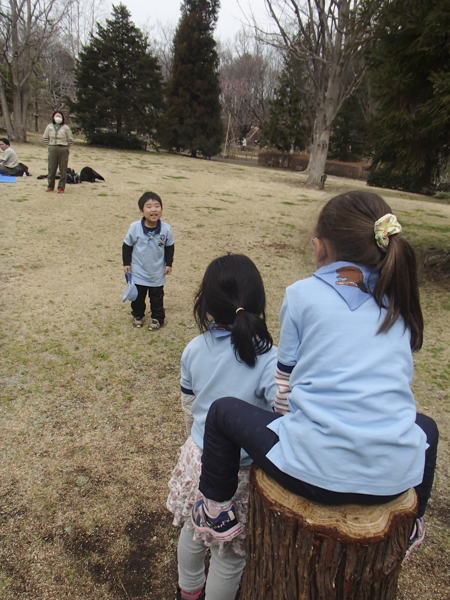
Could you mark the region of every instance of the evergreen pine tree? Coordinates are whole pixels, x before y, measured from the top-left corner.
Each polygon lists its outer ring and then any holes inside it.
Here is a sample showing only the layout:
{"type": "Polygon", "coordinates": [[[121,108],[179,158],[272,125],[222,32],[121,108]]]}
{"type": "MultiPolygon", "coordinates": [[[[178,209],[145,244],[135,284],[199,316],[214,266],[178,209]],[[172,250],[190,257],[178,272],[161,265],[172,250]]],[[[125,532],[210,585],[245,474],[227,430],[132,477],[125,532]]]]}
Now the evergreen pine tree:
{"type": "Polygon", "coordinates": [[[374,154],[373,167],[382,167],[380,174],[374,171],[368,182],[381,186],[385,178],[387,186],[419,191],[426,188],[437,181],[441,169],[448,163],[450,152],[450,16],[448,0],[393,0],[384,4],[375,32],[377,39],[370,56],[369,71],[377,112],[370,125],[370,139],[374,154]]]}
{"type": "Polygon", "coordinates": [[[280,76],[279,85],[275,90],[275,98],[270,102],[269,117],[262,128],[261,137],[261,145],[266,145],[274,147],[280,151],[287,152],[293,149],[303,150],[305,146],[305,132],[307,126],[303,117],[304,112],[303,107],[300,81],[301,75],[300,65],[294,63],[293,58],[288,58],[280,76]]]}
{"type": "Polygon", "coordinates": [[[70,103],[70,107],[87,139],[94,142],[104,138],[104,130],[117,134],[108,136],[112,143],[119,143],[134,133],[148,135],[153,142],[158,141],[163,105],[163,88],[161,71],[157,60],[151,53],[147,42],[142,33],[130,20],[130,13],[124,5],[113,6],[112,19],[106,21],[106,27],[97,23],[97,34],[91,37],[90,42],[82,49],[76,69],[76,78],[77,100],[70,103]]]}
{"type": "Polygon", "coordinates": [[[174,39],[174,50],[172,72],[167,84],[166,139],[167,147],[179,151],[188,150],[194,158],[198,152],[208,158],[218,153],[223,139],[223,127],[221,119],[220,90],[218,67],[218,57],[213,32],[218,17],[219,0],[184,0],[181,18],[174,39]]]}

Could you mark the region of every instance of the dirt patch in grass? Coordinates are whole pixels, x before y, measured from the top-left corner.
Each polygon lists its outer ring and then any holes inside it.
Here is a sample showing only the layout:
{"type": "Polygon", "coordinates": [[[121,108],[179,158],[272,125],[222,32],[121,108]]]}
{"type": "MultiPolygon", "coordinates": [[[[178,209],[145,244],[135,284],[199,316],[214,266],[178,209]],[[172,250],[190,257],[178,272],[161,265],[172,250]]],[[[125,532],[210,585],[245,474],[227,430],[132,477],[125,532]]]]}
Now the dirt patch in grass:
{"type": "MultiPolygon", "coordinates": [[[[176,581],[176,546],[178,534],[165,508],[168,478],[185,435],[179,400],[179,360],[186,343],[196,335],[192,313],[193,296],[207,264],[215,257],[228,251],[248,254],[261,270],[267,290],[269,325],[276,341],[279,334],[278,315],[286,286],[312,273],[309,236],[320,208],[328,198],[343,190],[361,188],[361,182],[328,178],[324,192],[304,188],[305,175],[154,153],[134,153],[94,149],[76,143],[71,151],[70,166],[78,172],[89,165],[105,177],[105,182],[67,186],[65,195],[46,193],[46,182],[35,178],[47,170],[46,150],[38,136],[30,144],[14,146],[35,177],[1,185],[0,323],[0,599],[4,600],[30,599],[86,600],[145,599],[173,600],[176,581]],[[175,266],[165,288],[166,324],[158,333],[132,329],[129,305],[120,303],[125,284],[121,262],[121,245],[130,223],[139,218],[137,199],[148,189],[161,195],[164,203],[163,219],[172,225],[175,238],[175,266]]],[[[435,487],[427,515],[427,540],[403,568],[398,595],[399,600],[449,600],[450,578],[448,555],[450,547],[449,488],[450,281],[425,282],[421,291],[427,333],[423,350],[416,355],[414,389],[419,409],[437,420],[442,434],[435,487]]],[[[450,206],[409,194],[383,192],[416,248],[449,245],[450,206]]]]}

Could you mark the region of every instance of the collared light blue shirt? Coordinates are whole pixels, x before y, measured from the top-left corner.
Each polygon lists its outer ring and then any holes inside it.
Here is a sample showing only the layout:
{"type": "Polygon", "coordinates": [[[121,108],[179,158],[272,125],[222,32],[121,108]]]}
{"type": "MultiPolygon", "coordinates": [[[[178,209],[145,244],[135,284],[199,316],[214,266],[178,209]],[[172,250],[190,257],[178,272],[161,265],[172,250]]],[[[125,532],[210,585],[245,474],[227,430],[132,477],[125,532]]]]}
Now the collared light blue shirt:
{"type": "MultiPolygon", "coordinates": [[[[213,401],[225,396],[236,397],[256,406],[269,410],[273,407],[276,393],[275,375],[277,355],[277,351],[274,346],[267,353],[257,356],[255,366],[251,367],[237,359],[231,341],[231,332],[220,331],[215,335],[209,331],[193,339],[184,350],[181,360],[181,388],[183,392],[196,395],[191,408],[194,421],[191,434],[196,444],[203,449],[204,428],[207,414],[213,401]]],[[[241,454],[241,466],[250,465],[252,461],[242,449],[241,454]]]]}
{"type": "Polygon", "coordinates": [[[409,332],[400,317],[387,332],[376,334],[387,312],[378,306],[370,292],[371,284],[367,278],[372,271],[352,263],[335,263],[317,271],[313,277],[295,283],[287,289],[280,316],[281,330],[278,352],[278,367],[290,373],[289,413],[267,426],[279,436],[279,441],[266,456],[282,471],[298,479],[328,490],[378,495],[394,495],[422,482],[426,444],[426,435],[415,422],[416,414],[415,402],[410,386],[414,374],[409,332]]]}
{"type": "Polygon", "coordinates": [[[134,283],[140,285],[151,287],[157,287],[162,286],[166,283],[165,270],[165,246],[170,246],[174,244],[173,234],[170,225],[159,220],[156,230],[152,231],[146,228],[142,220],[130,224],[130,228],[124,240],[124,243],[133,247],[131,266],[131,271],[134,283]]]}

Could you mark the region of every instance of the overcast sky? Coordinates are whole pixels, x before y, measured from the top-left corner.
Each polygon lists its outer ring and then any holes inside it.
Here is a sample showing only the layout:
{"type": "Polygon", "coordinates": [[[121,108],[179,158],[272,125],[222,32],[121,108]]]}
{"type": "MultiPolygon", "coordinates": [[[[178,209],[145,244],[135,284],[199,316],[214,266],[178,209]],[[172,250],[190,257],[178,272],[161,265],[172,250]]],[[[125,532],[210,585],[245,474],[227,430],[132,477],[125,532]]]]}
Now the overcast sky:
{"type": "MultiPolygon", "coordinates": [[[[137,27],[141,28],[145,26],[149,27],[158,21],[165,25],[169,22],[176,26],[180,17],[180,12],[181,0],[121,0],[129,10],[132,16],[132,20],[137,27]]],[[[249,0],[221,0],[219,14],[218,24],[216,30],[217,37],[224,41],[228,39],[232,39],[242,26],[240,22],[245,19],[240,4],[245,13],[249,13],[249,0]]],[[[264,0],[251,0],[251,4],[253,11],[261,16],[265,15],[264,0]]]]}

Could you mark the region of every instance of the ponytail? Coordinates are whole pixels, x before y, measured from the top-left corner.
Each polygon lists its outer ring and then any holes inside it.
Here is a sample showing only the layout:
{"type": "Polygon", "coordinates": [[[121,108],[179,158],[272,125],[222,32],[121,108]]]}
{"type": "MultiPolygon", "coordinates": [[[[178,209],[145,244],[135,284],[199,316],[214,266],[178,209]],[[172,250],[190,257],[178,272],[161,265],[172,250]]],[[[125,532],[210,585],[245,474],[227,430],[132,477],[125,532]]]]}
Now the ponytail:
{"type": "Polygon", "coordinates": [[[379,307],[388,310],[377,333],[387,332],[401,316],[411,335],[411,347],[413,351],[419,350],[423,342],[423,318],[420,305],[416,261],[413,249],[400,233],[401,227],[397,232],[393,232],[385,244],[379,245],[375,236],[374,228],[376,223],[392,211],[385,201],[375,193],[353,191],[332,198],[324,207],[319,217],[315,232],[318,238],[325,239],[330,243],[335,260],[352,262],[374,268],[379,271],[379,278],[374,288],[373,295],[379,307]]]}
{"type": "Polygon", "coordinates": [[[409,243],[399,234],[390,236],[385,256],[379,265],[380,275],[374,290],[374,296],[379,306],[382,307],[384,297],[388,297],[387,312],[378,332],[385,332],[389,330],[401,314],[405,323],[405,327],[409,328],[411,336],[411,347],[414,352],[422,347],[423,339],[423,318],[420,303],[415,253],[409,243]]]}
{"type": "Polygon", "coordinates": [[[231,332],[231,340],[235,353],[236,357],[251,367],[255,366],[257,356],[266,353],[272,348],[273,342],[272,338],[267,328],[264,312],[259,316],[245,310],[239,311],[236,315],[231,332]]]}
{"type": "Polygon", "coordinates": [[[208,329],[209,324],[213,322],[226,326],[231,326],[231,342],[237,359],[251,367],[255,365],[257,356],[268,352],[274,343],[267,327],[265,317],[265,292],[263,283],[260,273],[252,261],[247,256],[230,254],[218,258],[211,262],[206,271],[203,280],[195,297],[194,310],[194,317],[202,333],[208,329]]]}

